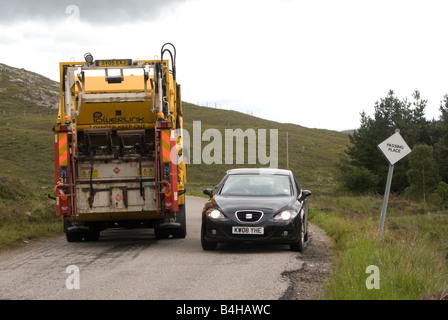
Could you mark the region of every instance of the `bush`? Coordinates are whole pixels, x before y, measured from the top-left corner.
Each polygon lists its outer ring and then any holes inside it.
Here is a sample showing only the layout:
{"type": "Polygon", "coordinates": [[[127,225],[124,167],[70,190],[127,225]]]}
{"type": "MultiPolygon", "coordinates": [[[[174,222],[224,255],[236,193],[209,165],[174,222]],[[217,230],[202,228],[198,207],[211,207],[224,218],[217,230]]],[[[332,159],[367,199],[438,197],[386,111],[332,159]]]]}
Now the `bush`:
{"type": "Polygon", "coordinates": [[[348,161],[342,160],[339,164],[339,176],[338,180],[339,182],[338,188],[342,191],[347,191],[351,193],[358,194],[368,194],[377,193],[378,177],[367,169],[363,167],[354,166],[348,163],[348,161]]]}

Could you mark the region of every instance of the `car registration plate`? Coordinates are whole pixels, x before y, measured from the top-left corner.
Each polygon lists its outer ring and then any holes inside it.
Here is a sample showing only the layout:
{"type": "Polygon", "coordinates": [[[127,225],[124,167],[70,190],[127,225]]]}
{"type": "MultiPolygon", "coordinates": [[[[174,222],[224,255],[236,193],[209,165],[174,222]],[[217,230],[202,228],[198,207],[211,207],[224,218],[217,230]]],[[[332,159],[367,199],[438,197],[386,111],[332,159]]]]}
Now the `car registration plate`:
{"type": "Polygon", "coordinates": [[[264,227],[259,227],[241,226],[233,226],[232,229],[232,234],[244,234],[263,235],[264,233],[264,227]]]}

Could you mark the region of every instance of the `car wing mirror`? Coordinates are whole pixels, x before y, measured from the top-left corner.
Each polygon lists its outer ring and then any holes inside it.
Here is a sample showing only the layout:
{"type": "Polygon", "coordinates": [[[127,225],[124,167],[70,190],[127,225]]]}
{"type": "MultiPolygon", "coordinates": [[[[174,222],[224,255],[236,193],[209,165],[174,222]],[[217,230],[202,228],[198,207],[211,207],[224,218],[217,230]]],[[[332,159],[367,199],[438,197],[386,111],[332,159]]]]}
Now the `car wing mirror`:
{"type": "Polygon", "coordinates": [[[304,200],[312,194],[311,191],[307,190],[302,190],[301,195],[299,198],[300,201],[304,200]]]}
{"type": "Polygon", "coordinates": [[[213,190],[211,189],[207,189],[203,190],[203,192],[204,194],[209,196],[211,199],[213,196],[213,190]]]}

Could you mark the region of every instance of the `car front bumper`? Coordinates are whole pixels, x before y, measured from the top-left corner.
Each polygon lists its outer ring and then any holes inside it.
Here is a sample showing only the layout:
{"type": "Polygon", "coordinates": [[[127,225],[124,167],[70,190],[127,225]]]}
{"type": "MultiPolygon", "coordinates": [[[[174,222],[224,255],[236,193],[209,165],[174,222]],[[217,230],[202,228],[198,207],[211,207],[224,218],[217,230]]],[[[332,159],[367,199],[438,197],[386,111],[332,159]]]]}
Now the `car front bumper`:
{"type": "Polygon", "coordinates": [[[224,221],[220,220],[215,220],[208,218],[203,219],[204,236],[205,240],[221,243],[280,243],[287,244],[297,242],[300,237],[300,224],[296,220],[288,221],[265,221],[264,223],[250,224],[245,224],[229,220],[224,221]],[[237,234],[233,233],[233,227],[263,227],[263,234],[237,234]]]}

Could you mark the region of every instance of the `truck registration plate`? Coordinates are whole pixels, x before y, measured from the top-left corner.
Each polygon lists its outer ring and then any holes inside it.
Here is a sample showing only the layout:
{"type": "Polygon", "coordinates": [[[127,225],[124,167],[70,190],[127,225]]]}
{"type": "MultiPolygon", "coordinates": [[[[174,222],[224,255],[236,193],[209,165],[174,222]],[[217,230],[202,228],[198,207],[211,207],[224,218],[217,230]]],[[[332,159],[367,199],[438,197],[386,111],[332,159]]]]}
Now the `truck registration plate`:
{"type": "Polygon", "coordinates": [[[113,59],[109,60],[95,60],[96,66],[103,67],[113,67],[126,66],[130,66],[132,63],[132,59],[113,59]]]}
{"type": "Polygon", "coordinates": [[[239,226],[233,226],[232,229],[232,234],[246,234],[263,235],[264,233],[264,227],[257,227],[239,226]]]}

